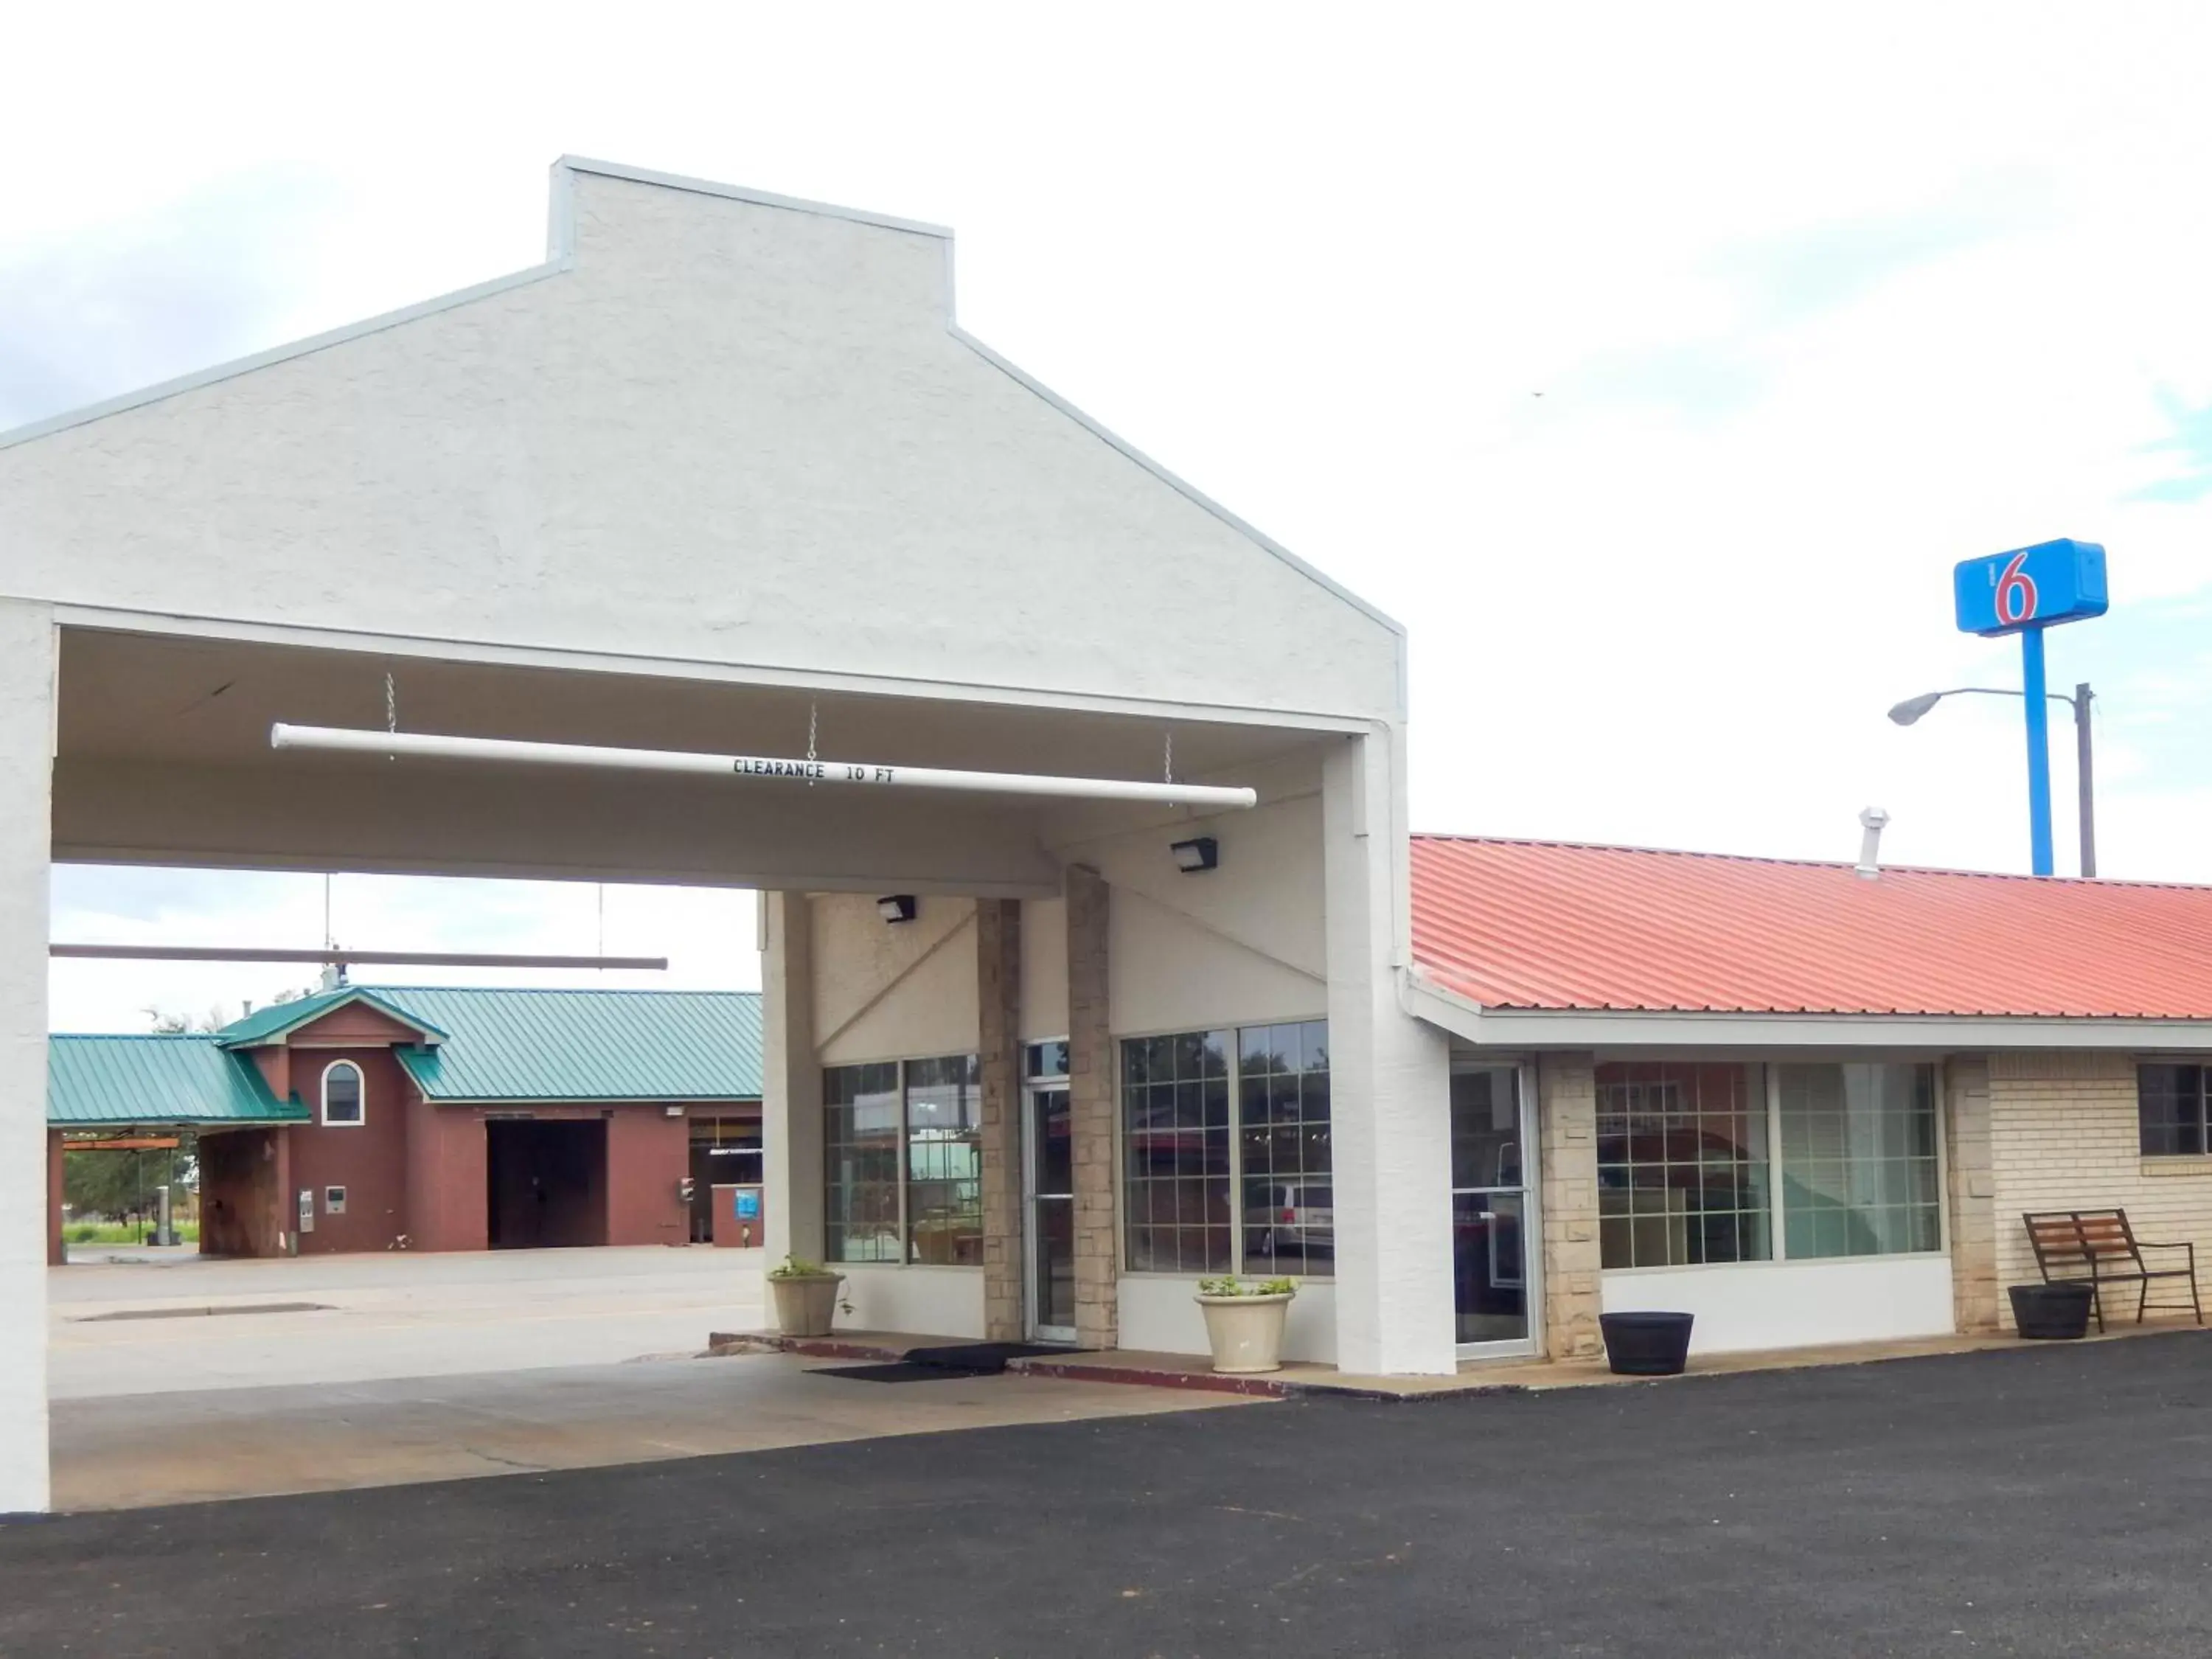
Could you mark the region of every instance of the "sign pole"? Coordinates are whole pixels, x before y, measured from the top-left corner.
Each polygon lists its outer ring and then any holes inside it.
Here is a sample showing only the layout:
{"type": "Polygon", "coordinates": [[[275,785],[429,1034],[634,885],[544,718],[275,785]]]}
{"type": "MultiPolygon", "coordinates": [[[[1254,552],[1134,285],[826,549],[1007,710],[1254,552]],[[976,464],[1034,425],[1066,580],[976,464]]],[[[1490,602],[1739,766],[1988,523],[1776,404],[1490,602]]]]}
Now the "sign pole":
{"type": "Polygon", "coordinates": [[[2024,696],[2027,707],[2027,722],[2032,869],[2036,876],[2051,876],[2054,869],[2048,729],[2048,707],[2043,626],[2029,626],[2021,630],[2024,696]]]}

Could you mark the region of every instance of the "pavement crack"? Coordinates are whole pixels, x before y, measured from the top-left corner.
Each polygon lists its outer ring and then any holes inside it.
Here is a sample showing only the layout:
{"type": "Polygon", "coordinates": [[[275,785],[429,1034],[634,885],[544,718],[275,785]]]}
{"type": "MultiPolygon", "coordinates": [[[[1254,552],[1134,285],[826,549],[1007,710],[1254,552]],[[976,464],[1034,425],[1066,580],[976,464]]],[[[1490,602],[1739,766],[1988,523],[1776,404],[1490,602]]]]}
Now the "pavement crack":
{"type": "Polygon", "coordinates": [[[551,1466],[507,1457],[471,1446],[464,1445],[462,1449],[469,1455],[483,1461],[524,1472],[549,1472],[551,1466]]]}

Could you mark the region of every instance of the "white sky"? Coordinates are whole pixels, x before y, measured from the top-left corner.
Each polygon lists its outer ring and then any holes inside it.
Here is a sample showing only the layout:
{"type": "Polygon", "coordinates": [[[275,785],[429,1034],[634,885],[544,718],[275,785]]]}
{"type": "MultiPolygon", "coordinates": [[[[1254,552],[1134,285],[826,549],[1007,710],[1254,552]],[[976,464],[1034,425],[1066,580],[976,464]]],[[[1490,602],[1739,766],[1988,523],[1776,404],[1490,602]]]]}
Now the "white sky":
{"type": "MultiPolygon", "coordinates": [[[[1948,702],[1909,732],[1881,718],[1893,701],[1943,684],[2017,683],[2016,648],[1954,633],[1948,588],[1954,561],[2062,534],[2109,546],[2112,614],[2051,636],[2053,684],[2099,687],[2100,856],[2105,874],[2212,880],[2212,208],[2201,181],[2212,137],[2212,8],[2199,4],[1745,6],[669,6],[481,8],[43,8],[11,19],[0,102],[0,427],[533,264],[543,255],[546,163],[572,150],[953,225],[963,323],[1139,446],[1413,626],[1417,826],[1826,857],[1851,855],[1862,805],[1887,805],[1893,860],[2014,870],[2026,866],[2020,711],[2009,699],[1948,702]]],[[[317,941],[323,902],[317,878],[70,871],[57,877],[57,937],[317,941]]],[[[333,908],[341,939],[439,947],[591,950],[599,939],[593,890],[339,878],[333,908]]],[[[745,898],[609,890],[608,947],[675,956],[670,983],[750,984],[752,926],[745,898]]],[[[58,965],[56,1025],[134,1029],[146,1003],[194,1012],[300,981],[282,970],[58,965]]],[[[2061,868],[2073,858],[2069,732],[2055,727],[2061,868]]]]}

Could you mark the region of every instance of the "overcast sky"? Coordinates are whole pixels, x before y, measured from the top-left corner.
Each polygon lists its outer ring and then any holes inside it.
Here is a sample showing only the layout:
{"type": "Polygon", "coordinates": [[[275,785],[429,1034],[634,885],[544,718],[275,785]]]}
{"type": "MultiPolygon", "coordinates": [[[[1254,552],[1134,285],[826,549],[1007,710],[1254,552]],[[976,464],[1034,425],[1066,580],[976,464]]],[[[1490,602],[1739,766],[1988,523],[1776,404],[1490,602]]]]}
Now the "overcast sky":
{"type": "MultiPolygon", "coordinates": [[[[0,426],[10,425],[530,264],[543,258],[547,163],[571,151],[951,224],[963,325],[1139,447],[1411,626],[1417,826],[1819,857],[1850,856],[1862,805],[1887,805],[1896,860],[2019,871],[2027,859],[2018,703],[1965,698],[1900,731],[1882,717],[1898,698],[1941,685],[2018,684],[2017,647],[1954,633],[1948,585],[1955,560],[2065,534],[2108,545],[2112,612],[2051,636],[2053,684],[2097,684],[2100,866],[2106,875],[2212,881],[2212,210],[2201,179],[2212,140],[2212,6],[1897,5],[1893,6],[1103,6],[531,9],[528,22],[477,21],[474,7],[44,9],[14,18],[0,118],[0,426]]],[[[318,940],[320,879],[78,870],[57,874],[58,938],[318,940]]],[[[356,944],[592,950],[600,936],[594,889],[337,878],[337,934],[356,944]]],[[[676,984],[752,984],[752,921],[744,897],[608,890],[607,947],[674,955],[676,984]]],[[[148,1002],[191,1012],[282,989],[297,972],[62,963],[53,978],[58,1027],[132,1029],[148,1002]]],[[[2071,743],[2056,728],[2061,869],[2072,867],[2071,743]]]]}

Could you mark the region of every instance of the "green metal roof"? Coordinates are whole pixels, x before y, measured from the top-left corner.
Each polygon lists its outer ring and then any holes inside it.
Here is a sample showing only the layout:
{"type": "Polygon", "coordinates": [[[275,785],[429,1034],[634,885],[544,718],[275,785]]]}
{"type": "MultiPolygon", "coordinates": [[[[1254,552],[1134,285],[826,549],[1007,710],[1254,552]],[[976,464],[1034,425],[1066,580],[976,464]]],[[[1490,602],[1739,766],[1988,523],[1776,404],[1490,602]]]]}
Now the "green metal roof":
{"type": "Polygon", "coordinates": [[[219,1036],[209,1035],[63,1035],[49,1037],[47,1121],[58,1128],[304,1121],[311,1115],[302,1106],[277,1102],[251,1060],[225,1051],[219,1036]]]}
{"type": "Polygon", "coordinates": [[[625,1100],[752,1100],[761,1097],[763,1069],[759,997],[756,993],[377,987],[372,993],[379,1002],[446,1036],[435,1048],[399,1048],[394,1053],[427,1098],[434,1101],[625,1100]]]}
{"type": "Polygon", "coordinates": [[[264,1043],[341,1006],[363,1001],[403,1023],[416,1027],[435,1039],[447,1035],[437,1026],[412,1015],[387,1000],[382,994],[365,987],[346,986],[282,1002],[273,1003],[223,1027],[216,1035],[228,1048],[246,1048],[264,1043]]]}

